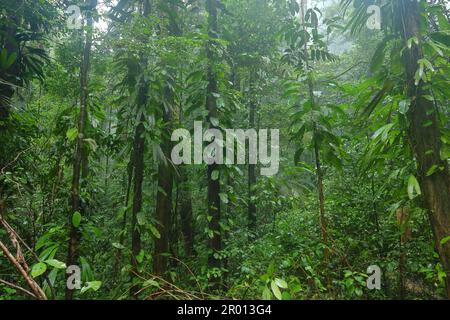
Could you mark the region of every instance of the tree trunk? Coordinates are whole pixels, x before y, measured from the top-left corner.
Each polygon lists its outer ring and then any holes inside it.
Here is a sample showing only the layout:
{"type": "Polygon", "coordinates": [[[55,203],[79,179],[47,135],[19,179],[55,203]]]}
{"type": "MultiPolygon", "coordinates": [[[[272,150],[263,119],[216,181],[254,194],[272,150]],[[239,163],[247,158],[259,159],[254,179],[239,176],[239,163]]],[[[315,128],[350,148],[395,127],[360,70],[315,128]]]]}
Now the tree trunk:
{"type": "MultiPolygon", "coordinates": [[[[164,94],[167,105],[162,104],[162,118],[165,125],[162,136],[162,140],[160,146],[165,158],[164,161],[160,161],[158,168],[158,186],[156,206],[156,218],[160,225],[156,225],[161,236],[155,240],[155,246],[153,266],[153,272],[159,276],[164,276],[167,270],[168,259],[165,254],[169,254],[169,242],[176,237],[170,237],[170,233],[172,229],[171,225],[173,221],[176,221],[173,216],[172,200],[173,180],[173,171],[171,163],[171,151],[172,147],[171,136],[172,123],[173,119],[172,109],[175,105],[174,96],[170,88],[167,85],[164,89],[164,94]]],[[[169,16],[169,35],[174,36],[180,36],[181,32],[175,19],[175,16],[169,16]]],[[[170,10],[176,14],[177,8],[169,2],[170,10]]]]}
{"type": "Polygon", "coordinates": [[[325,202],[323,182],[323,173],[320,158],[320,153],[319,146],[316,135],[314,133],[314,138],[315,140],[314,145],[315,159],[316,165],[317,185],[319,197],[320,219],[322,237],[323,243],[325,247],[324,252],[324,261],[327,265],[329,257],[328,240],[327,225],[325,207],[325,202]]]}
{"type": "MultiPolygon", "coordinates": [[[[144,174],[145,128],[144,123],[146,119],[144,114],[144,110],[147,104],[148,98],[148,82],[141,76],[138,88],[136,114],[141,114],[138,124],[136,125],[133,146],[133,167],[134,171],[133,198],[133,202],[131,224],[131,232],[132,236],[131,243],[131,249],[132,253],[131,258],[132,274],[132,278],[139,273],[138,267],[139,263],[137,257],[141,250],[141,235],[138,223],[137,222],[137,215],[142,211],[142,189],[144,174]]],[[[150,0],[145,0],[143,4],[143,16],[148,17],[150,13],[150,0]]],[[[129,291],[135,299],[140,287],[133,285],[129,291]]],[[[142,57],[140,63],[141,69],[146,70],[148,62],[146,57],[142,57]]]]}
{"type": "MultiPolygon", "coordinates": [[[[163,133],[161,144],[161,148],[165,157],[164,161],[160,161],[158,168],[158,186],[156,206],[156,219],[160,223],[156,226],[161,236],[155,240],[155,246],[153,266],[153,271],[155,275],[164,276],[167,270],[167,255],[169,252],[169,241],[172,218],[172,196],[173,180],[172,169],[170,160],[171,154],[171,148],[172,144],[170,138],[170,123],[172,119],[172,115],[171,110],[164,110],[164,115],[163,117],[166,127],[163,133]]],[[[166,97],[172,98],[170,93],[166,93],[166,97]]],[[[169,90],[167,87],[165,91],[169,90]]]]}
{"type": "MultiPolygon", "coordinates": [[[[219,195],[220,191],[220,177],[212,176],[220,172],[220,166],[216,163],[207,166],[208,195],[207,199],[208,209],[208,214],[211,218],[208,229],[212,230],[213,234],[210,240],[210,253],[208,261],[210,268],[216,268],[220,267],[220,260],[216,258],[216,253],[221,250],[222,246],[220,224],[220,199],[219,195]]],[[[206,106],[208,113],[207,119],[210,127],[217,129],[212,120],[213,118],[218,119],[217,101],[214,95],[218,90],[217,81],[213,69],[214,63],[213,42],[208,40],[206,47],[206,51],[208,63],[207,79],[208,79],[206,106]]],[[[208,31],[210,39],[216,39],[218,30],[217,25],[217,4],[216,0],[207,0],[206,7],[208,14],[208,31]]],[[[216,284],[218,279],[212,279],[213,285],[216,284]]]]}
{"type": "MultiPolygon", "coordinates": [[[[321,163],[320,152],[320,146],[318,141],[317,132],[317,125],[315,122],[313,126],[314,152],[315,156],[316,173],[318,193],[319,199],[320,221],[322,237],[324,246],[324,261],[327,265],[329,256],[328,241],[327,225],[325,207],[325,202],[323,182],[323,172],[321,163]]],[[[304,46],[305,65],[307,76],[307,80],[309,97],[311,102],[311,111],[315,112],[319,111],[318,106],[315,99],[314,92],[314,85],[313,80],[310,73],[311,72],[308,59],[309,55],[308,53],[307,42],[304,46]]],[[[306,1],[301,1],[301,12],[303,27],[306,33],[305,19],[306,9],[306,1]]]]}
{"type": "Polygon", "coordinates": [[[399,228],[400,232],[399,247],[399,297],[402,301],[406,296],[406,273],[407,259],[406,242],[410,239],[412,230],[411,229],[409,222],[410,213],[408,208],[401,208],[397,209],[396,216],[397,214],[397,221],[399,228]]]}
{"type": "MultiPolygon", "coordinates": [[[[254,198],[255,194],[254,189],[256,182],[256,165],[249,163],[248,168],[248,224],[249,232],[251,233],[255,232],[257,223],[257,216],[255,200],[254,198]]],[[[249,114],[249,128],[254,130],[255,126],[255,119],[256,107],[254,97],[250,97],[249,114]]],[[[252,95],[256,94],[252,89],[254,85],[253,81],[253,77],[251,74],[250,87],[251,96],[252,95]]]]}
{"type": "MultiPolygon", "coordinates": [[[[408,114],[410,121],[409,139],[417,161],[419,181],[429,216],[430,221],[441,263],[447,275],[446,279],[447,295],[450,299],[450,241],[443,245],[440,244],[442,239],[450,235],[450,179],[448,163],[440,158],[441,144],[438,111],[433,102],[423,97],[429,94],[422,81],[416,87],[414,78],[418,65],[418,60],[423,58],[423,53],[420,45],[413,44],[412,48],[405,52],[404,61],[406,69],[408,95],[412,102],[408,114]],[[427,174],[431,168],[438,168],[432,175],[427,174]]],[[[418,3],[405,0],[401,0],[402,19],[404,26],[404,39],[405,44],[410,38],[415,37],[421,40],[420,25],[421,16],[418,3]]]]}
{"type": "MultiPolygon", "coordinates": [[[[97,4],[97,0],[91,0],[87,14],[87,28],[85,44],[83,52],[83,56],[80,73],[80,111],[78,123],[78,133],[75,157],[74,159],[71,195],[71,209],[68,221],[70,227],[68,247],[67,266],[77,265],[79,257],[79,243],[81,239],[81,234],[79,228],[74,226],[72,222],[72,217],[76,211],[81,213],[82,209],[80,203],[80,182],[82,167],[86,167],[86,159],[84,147],[85,131],[87,119],[88,80],[93,33],[93,20],[92,13],[95,9],[97,4]]],[[[65,294],[66,300],[73,300],[73,289],[66,287],[66,292],[65,294]]],[[[70,273],[65,276],[69,277],[70,273]]]]}
{"type": "MultiPolygon", "coordinates": [[[[131,187],[133,176],[133,166],[134,162],[133,157],[133,153],[131,153],[129,162],[127,166],[126,183],[126,191],[124,204],[125,208],[123,215],[120,234],[119,237],[119,243],[122,247],[124,245],[126,234],[127,236],[127,220],[129,204],[130,195],[131,191],[131,187]]],[[[122,257],[123,252],[121,248],[118,248],[116,253],[115,266],[114,268],[116,276],[119,273],[121,265],[122,257]]]]}
{"type": "MultiPolygon", "coordinates": [[[[133,149],[134,167],[133,204],[132,208],[131,229],[132,238],[131,241],[131,249],[132,253],[131,257],[132,273],[138,273],[138,264],[137,257],[141,250],[141,236],[139,227],[137,221],[137,216],[140,211],[141,213],[142,205],[142,188],[144,173],[144,160],[145,138],[144,139],[145,128],[143,122],[145,121],[145,117],[141,115],[140,121],[135,130],[134,143],[133,149]]],[[[133,286],[131,293],[136,295],[137,288],[133,286]]],[[[143,87],[140,88],[141,94],[144,90],[143,87]]],[[[144,105],[140,105],[137,107],[141,107],[144,105]]]]}
{"type": "Polygon", "coordinates": [[[179,168],[180,175],[178,187],[179,187],[179,199],[180,203],[179,210],[180,212],[181,226],[183,238],[183,242],[184,252],[186,257],[190,257],[194,252],[193,231],[193,221],[192,198],[185,170],[185,168],[181,167],[179,168]]]}

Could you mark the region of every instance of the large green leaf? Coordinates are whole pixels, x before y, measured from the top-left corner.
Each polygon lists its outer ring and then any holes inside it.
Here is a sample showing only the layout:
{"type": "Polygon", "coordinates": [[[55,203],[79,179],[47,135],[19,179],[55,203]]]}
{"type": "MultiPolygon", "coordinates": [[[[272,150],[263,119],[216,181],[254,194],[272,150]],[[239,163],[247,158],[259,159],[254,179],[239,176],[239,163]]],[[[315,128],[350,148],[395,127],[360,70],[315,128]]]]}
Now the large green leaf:
{"type": "Polygon", "coordinates": [[[35,278],[43,274],[44,274],[47,269],[47,265],[45,263],[41,262],[38,263],[32,266],[31,276],[34,278],[35,278]]]}
{"type": "Polygon", "coordinates": [[[81,221],[82,217],[80,212],[77,211],[73,213],[72,218],[72,225],[77,228],[78,227],[80,226],[81,221]]]}

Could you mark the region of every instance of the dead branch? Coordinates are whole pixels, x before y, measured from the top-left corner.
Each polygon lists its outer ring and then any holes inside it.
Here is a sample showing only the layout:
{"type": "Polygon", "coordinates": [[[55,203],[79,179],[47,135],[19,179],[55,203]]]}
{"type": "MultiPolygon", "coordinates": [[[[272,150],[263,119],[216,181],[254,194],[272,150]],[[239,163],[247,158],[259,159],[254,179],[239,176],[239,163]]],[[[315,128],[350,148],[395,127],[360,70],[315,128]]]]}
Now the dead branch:
{"type": "Polygon", "coordinates": [[[47,298],[44,292],[40,286],[36,283],[34,279],[31,278],[22,266],[12,254],[2,241],[0,241],[0,248],[3,252],[7,258],[16,268],[23,277],[34,294],[38,300],[47,300],[47,298]]]}
{"type": "MultiPolygon", "coordinates": [[[[41,261],[34,251],[32,250],[20,236],[9,224],[0,214],[0,223],[7,231],[10,236],[10,239],[14,246],[17,251],[17,255],[16,257],[18,261],[24,268],[28,274],[30,270],[21,252],[20,246],[17,240],[18,239],[22,244],[33,256],[37,262],[41,261]]],[[[50,280],[46,274],[45,279],[51,291],[53,300],[56,297],[56,293],[52,285],[50,280]]]]}

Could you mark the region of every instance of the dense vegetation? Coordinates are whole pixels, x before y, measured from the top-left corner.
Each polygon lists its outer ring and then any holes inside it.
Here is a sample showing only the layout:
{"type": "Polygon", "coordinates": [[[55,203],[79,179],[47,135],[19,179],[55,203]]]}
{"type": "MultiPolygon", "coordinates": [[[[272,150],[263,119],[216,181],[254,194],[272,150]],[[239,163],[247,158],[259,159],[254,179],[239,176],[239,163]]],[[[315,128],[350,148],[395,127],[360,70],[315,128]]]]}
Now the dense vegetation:
{"type": "MultiPolygon", "coordinates": [[[[274,0],[1,0],[0,13],[0,300],[17,299],[218,299],[444,299],[450,297],[450,113],[448,107],[450,26],[446,0],[338,0],[334,1],[274,0]],[[266,163],[247,161],[237,164],[209,162],[201,164],[174,164],[172,132],[181,128],[194,135],[194,121],[201,121],[204,129],[279,129],[279,164],[276,175],[260,174],[266,163]],[[368,290],[369,266],[377,266],[382,270],[381,290],[368,290]]],[[[226,148],[216,137],[215,146],[226,148]]]]}

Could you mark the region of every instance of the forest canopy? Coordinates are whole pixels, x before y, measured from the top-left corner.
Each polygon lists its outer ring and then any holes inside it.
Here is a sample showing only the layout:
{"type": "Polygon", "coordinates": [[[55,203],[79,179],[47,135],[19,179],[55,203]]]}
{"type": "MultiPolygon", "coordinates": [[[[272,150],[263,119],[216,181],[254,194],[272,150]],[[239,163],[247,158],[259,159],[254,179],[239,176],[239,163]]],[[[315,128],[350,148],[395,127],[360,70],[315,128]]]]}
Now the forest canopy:
{"type": "Polygon", "coordinates": [[[450,298],[450,135],[449,86],[450,5],[444,0],[4,0],[0,1],[0,300],[79,300],[83,299],[194,300],[357,300],[412,299],[437,300],[450,298]]]}

